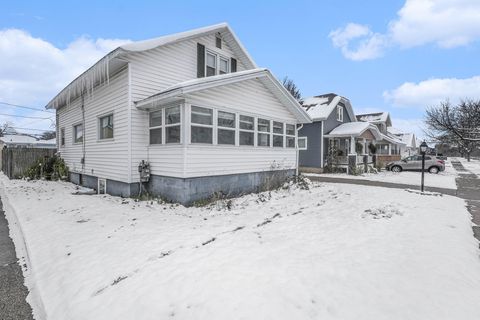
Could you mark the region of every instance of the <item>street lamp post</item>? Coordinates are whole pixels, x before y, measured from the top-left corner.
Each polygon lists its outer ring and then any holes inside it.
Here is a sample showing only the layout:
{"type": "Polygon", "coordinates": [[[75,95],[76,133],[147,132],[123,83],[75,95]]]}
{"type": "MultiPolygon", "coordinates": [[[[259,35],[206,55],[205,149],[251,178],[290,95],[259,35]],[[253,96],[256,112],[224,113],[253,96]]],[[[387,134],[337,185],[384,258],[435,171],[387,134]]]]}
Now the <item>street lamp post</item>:
{"type": "Polygon", "coordinates": [[[424,192],[424,180],[425,162],[425,156],[428,146],[425,141],[423,141],[420,146],[420,152],[422,156],[422,163],[421,182],[421,192],[424,192]]]}

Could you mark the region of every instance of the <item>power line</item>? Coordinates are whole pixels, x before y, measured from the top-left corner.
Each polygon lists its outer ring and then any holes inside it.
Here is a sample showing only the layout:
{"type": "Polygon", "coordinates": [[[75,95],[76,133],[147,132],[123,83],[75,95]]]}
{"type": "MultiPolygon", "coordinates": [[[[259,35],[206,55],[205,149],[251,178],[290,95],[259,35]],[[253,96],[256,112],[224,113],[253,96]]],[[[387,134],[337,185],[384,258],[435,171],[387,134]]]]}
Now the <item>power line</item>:
{"type": "Polygon", "coordinates": [[[37,111],[48,113],[52,114],[53,112],[45,110],[39,108],[35,108],[21,105],[9,103],[0,101],[0,104],[8,105],[9,106],[14,107],[27,109],[37,111]]]}
{"type": "Polygon", "coordinates": [[[42,117],[26,116],[20,115],[6,114],[0,113],[1,116],[5,116],[18,117],[23,118],[36,119],[47,120],[51,120],[51,117],[42,117]]]}
{"type": "Polygon", "coordinates": [[[40,131],[44,132],[45,131],[53,131],[55,130],[43,129],[30,128],[14,127],[8,127],[11,128],[21,130],[25,130],[40,131]]]}

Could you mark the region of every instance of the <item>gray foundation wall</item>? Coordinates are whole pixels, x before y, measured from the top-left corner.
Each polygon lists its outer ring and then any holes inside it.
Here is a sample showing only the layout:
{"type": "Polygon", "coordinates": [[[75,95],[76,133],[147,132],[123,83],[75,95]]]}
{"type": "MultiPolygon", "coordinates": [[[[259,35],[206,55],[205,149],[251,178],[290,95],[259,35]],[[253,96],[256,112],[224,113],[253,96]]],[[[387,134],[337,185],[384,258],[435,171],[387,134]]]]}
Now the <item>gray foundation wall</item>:
{"type": "MultiPolygon", "coordinates": [[[[184,205],[190,205],[197,201],[211,198],[215,194],[220,194],[224,197],[232,197],[253,192],[257,192],[276,188],[280,186],[289,178],[295,175],[295,169],[286,170],[270,171],[238,174],[188,178],[180,178],[152,175],[149,182],[144,185],[149,194],[160,197],[166,200],[180,203],[184,205]]],[[[115,196],[130,197],[139,195],[139,183],[126,183],[107,179],[107,193],[115,196]]],[[[70,173],[70,182],[97,190],[98,177],[75,173],[70,173]]]]}

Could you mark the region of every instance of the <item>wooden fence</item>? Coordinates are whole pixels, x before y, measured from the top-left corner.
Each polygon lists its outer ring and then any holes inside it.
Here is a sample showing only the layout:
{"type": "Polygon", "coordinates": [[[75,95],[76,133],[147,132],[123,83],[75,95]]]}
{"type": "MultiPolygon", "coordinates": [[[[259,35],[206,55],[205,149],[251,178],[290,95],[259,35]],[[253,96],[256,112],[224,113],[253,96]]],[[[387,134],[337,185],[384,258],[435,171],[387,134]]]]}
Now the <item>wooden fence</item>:
{"type": "Polygon", "coordinates": [[[40,159],[48,157],[52,157],[56,154],[56,149],[38,148],[3,148],[1,152],[2,159],[1,164],[2,168],[1,168],[5,175],[7,175],[9,179],[15,179],[23,177],[26,170],[30,168],[34,163],[40,159]]]}

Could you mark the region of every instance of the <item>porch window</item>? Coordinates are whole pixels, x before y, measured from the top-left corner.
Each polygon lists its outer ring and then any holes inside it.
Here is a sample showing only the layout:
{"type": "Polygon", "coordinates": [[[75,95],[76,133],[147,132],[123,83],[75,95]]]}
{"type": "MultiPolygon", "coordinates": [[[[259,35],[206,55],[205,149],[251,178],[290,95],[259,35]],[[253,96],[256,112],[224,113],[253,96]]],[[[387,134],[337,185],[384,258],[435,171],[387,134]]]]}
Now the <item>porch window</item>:
{"type": "Polygon", "coordinates": [[[99,138],[100,140],[107,139],[112,139],[113,137],[113,114],[112,114],[99,118],[99,138]]]}
{"type": "Polygon", "coordinates": [[[257,130],[258,130],[257,146],[270,146],[270,121],[265,119],[258,118],[257,130]]]}
{"type": "Polygon", "coordinates": [[[337,106],[337,121],[343,122],[343,107],[341,106],[337,106]]]}
{"type": "Polygon", "coordinates": [[[273,121],[273,147],[283,147],[284,133],[284,124],[280,122],[273,121]]]}
{"type": "Polygon", "coordinates": [[[236,115],[233,113],[218,111],[217,125],[218,127],[217,143],[220,144],[235,145],[235,137],[236,119],[236,115]]]}
{"type": "Polygon", "coordinates": [[[82,143],[83,141],[83,126],[82,124],[78,124],[73,127],[74,138],[73,142],[76,143],[82,143]]]}
{"type": "Polygon", "coordinates": [[[254,117],[240,115],[239,120],[240,120],[239,137],[239,144],[242,145],[246,145],[253,146],[254,144],[254,117]]]}
{"type": "Polygon", "coordinates": [[[163,110],[159,110],[159,111],[152,112],[149,114],[150,144],[162,144],[162,114],[163,110]]]}
{"type": "Polygon", "coordinates": [[[213,76],[217,74],[217,55],[207,51],[206,58],[206,76],[213,76]]]}
{"type": "Polygon", "coordinates": [[[165,109],[165,143],[169,144],[170,143],[181,143],[181,132],[180,125],[181,121],[180,106],[176,106],[174,107],[170,107],[165,109]]]}
{"type": "Polygon", "coordinates": [[[295,125],[290,124],[286,124],[286,147],[291,148],[295,148],[295,125]]]}
{"type": "Polygon", "coordinates": [[[191,124],[192,122],[191,131],[191,143],[203,143],[212,144],[213,140],[213,111],[212,109],[194,106],[191,106],[191,124]]]}

